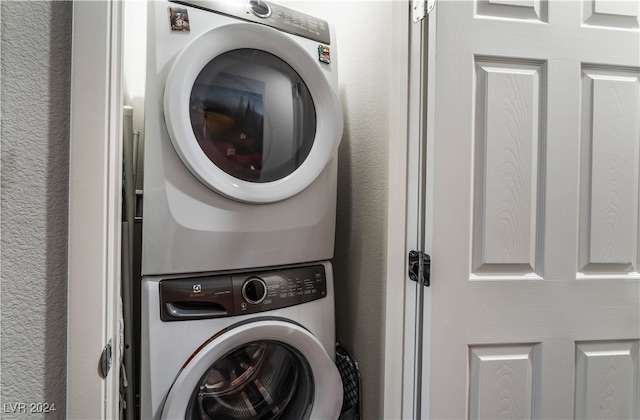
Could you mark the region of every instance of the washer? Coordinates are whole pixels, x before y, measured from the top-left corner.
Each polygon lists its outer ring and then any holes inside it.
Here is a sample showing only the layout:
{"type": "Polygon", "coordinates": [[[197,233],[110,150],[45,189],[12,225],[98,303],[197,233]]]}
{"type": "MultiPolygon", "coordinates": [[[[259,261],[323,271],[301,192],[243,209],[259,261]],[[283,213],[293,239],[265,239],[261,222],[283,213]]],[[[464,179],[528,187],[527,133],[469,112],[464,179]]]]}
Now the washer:
{"type": "Polygon", "coordinates": [[[188,278],[172,276],[145,277],[142,284],[142,314],[141,419],[201,419],[214,418],[303,420],[308,419],[337,419],[342,405],[343,389],[340,375],[334,363],[335,347],[333,279],[330,262],[249,272],[235,272],[188,278]]]}
{"type": "Polygon", "coordinates": [[[149,2],[148,31],[147,86],[145,97],[145,131],[142,275],[200,272],[279,265],[331,259],[334,251],[336,201],[337,151],[342,136],[343,118],[337,94],[337,66],[334,30],[327,22],[272,3],[253,0],[248,2],[228,1],[149,2]]]}

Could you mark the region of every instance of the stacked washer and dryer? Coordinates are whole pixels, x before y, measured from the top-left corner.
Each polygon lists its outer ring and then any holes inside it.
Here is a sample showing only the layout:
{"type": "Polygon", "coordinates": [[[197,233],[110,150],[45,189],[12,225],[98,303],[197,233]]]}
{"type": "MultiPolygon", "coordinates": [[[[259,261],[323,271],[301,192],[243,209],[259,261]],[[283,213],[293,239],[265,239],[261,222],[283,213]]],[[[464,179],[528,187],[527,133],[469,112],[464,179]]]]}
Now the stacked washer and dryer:
{"type": "Polygon", "coordinates": [[[342,382],[335,364],[335,330],[333,275],[329,259],[333,257],[336,207],[337,148],[341,139],[343,123],[337,88],[335,34],[328,22],[261,0],[215,1],[149,2],[146,106],[145,113],[144,200],[142,249],[141,326],[141,417],[145,419],[337,419],[342,403],[342,382]]]}

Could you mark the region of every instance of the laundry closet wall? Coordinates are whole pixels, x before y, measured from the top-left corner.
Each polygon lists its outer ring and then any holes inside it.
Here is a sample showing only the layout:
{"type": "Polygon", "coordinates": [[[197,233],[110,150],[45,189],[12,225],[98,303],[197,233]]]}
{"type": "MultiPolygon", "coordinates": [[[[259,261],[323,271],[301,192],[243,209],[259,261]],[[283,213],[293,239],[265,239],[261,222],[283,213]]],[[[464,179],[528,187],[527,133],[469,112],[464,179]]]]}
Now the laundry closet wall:
{"type": "Polygon", "coordinates": [[[363,419],[379,419],[383,417],[384,353],[384,322],[386,279],[386,260],[389,124],[389,77],[391,69],[391,29],[392,1],[284,1],[287,6],[326,20],[335,25],[339,60],[339,95],[342,102],[345,124],[343,137],[339,152],[337,225],[334,264],[336,301],[337,338],[354,356],[360,366],[363,388],[363,419]]]}
{"type": "Polygon", "coordinates": [[[67,259],[70,73],[72,30],[72,2],[24,2],[2,1],[0,5],[1,109],[1,186],[1,277],[0,292],[1,304],[0,395],[2,404],[0,418],[42,418],[44,414],[29,414],[29,403],[53,403],[57,411],[44,417],[54,419],[65,419],[66,379],[66,353],[67,259]]]}

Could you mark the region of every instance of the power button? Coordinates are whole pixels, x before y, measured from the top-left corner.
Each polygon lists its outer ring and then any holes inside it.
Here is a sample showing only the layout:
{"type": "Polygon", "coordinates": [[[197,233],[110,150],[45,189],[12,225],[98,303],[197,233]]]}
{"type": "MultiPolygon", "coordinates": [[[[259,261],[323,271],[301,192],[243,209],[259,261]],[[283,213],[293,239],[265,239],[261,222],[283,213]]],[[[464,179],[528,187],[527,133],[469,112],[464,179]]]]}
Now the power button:
{"type": "Polygon", "coordinates": [[[271,10],[269,6],[265,1],[261,0],[249,0],[249,8],[252,13],[257,16],[263,18],[269,17],[271,13],[271,10]]]}

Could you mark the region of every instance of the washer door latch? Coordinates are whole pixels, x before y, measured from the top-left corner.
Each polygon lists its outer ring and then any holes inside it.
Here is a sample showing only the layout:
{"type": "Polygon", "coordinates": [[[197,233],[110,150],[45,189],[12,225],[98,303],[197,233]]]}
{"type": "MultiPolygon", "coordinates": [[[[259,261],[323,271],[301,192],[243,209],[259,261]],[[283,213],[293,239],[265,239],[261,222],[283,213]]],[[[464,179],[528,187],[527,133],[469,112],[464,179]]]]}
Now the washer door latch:
{"type": "Polygon", "coordinates": [[[408,259],[408,273],[410,280],[421,283],[426,287],[430,287],[430,272],[431,260],[430,255],[425,253],[422,251],[417,251],[413,250],[409,252],[408,259]]]}

